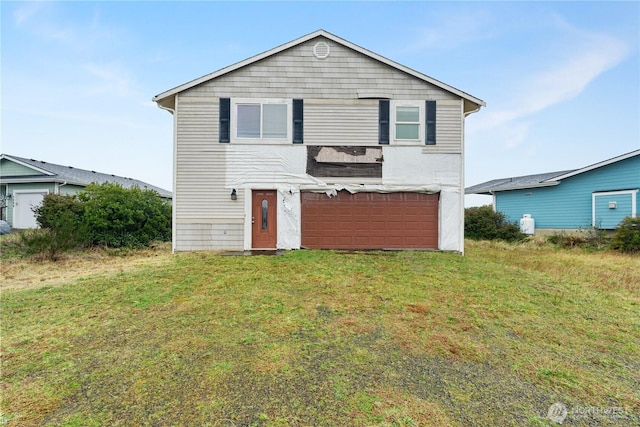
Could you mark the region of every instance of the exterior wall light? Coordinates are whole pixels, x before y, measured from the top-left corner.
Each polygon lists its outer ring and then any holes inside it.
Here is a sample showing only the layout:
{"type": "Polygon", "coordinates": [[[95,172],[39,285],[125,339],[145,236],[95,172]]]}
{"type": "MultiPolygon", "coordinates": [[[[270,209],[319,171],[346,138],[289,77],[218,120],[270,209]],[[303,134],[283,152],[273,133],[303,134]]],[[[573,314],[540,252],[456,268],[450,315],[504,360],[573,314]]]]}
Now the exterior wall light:
{"type": "Polygon", "coordinates": [[[230,197],[231,195],[231,200],[237,200],[237,192],[235,188],[233,189],[232,190],[231,194],[230,197]]]}

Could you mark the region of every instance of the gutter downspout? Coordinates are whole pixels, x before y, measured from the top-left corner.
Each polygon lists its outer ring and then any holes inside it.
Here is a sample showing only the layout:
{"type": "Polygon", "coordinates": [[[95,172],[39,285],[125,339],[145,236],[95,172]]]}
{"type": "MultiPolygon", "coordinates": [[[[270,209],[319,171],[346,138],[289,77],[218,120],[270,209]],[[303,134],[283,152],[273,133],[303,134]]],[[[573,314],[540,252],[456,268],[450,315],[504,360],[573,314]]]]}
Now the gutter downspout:
{"type": "MultiPolygon", "coordinates": [[[[478,104],[478,107],[475,109],[467,112],[463,112],[462,133],[462,145],[461,149],[462,153],[462,158],[460,176],[461,181],[460,196],[460,204],[461,206],[459,231],[461,238],[460,253],[464,256],[464,224],[465,202],[465,194],[464,190],[465,186],[465,153],[466,117],[473,113],[477,112],[481,109],[482,105],[478,104]]],[[[464,101],[462,101],[462,108],[464,111],[464,101]]]]}
{"type": "Polygon", "coordinates": [[[54,194],[60,195],[60,187],[67,185],[67,183],[69,182],[65,181],[61,183],[56,183],[54,194]]]}
{"type": "Polygon", "coordinates": [[[175,114],[176,110],[176,105],[178,100],[176,95],[173,109],[168,107],[164,107],[158,102],[152,99],[160,109],[167,111],[174,117],[173,130],[173,166],[172,189],[172,253],[175,253],[176,249],[176,222],[177,224],[176,215],[176,196],[177,160],[177,118],[175,114]]]}

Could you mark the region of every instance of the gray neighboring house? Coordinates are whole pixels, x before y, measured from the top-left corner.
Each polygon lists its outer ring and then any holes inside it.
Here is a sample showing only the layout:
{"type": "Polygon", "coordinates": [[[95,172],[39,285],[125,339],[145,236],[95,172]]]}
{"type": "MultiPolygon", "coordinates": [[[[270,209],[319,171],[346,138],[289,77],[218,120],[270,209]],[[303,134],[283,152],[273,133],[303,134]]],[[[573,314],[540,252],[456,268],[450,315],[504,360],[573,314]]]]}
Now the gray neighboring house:
{"type": "Polygon", "coordinates": [[[156,191],[163,198],[172,199],[172,193],[166,190],[138,180],[119,176],[50,163],[43,161],[19,157],[6,154],[0,154],[0,198],[1,214],[0,219],[8,222],[11,227],[20,229],[37,227],[34,214],[32,208],[41,203],[46,194],[74,194],[80,192],[91,183],[99,183],[112,182],[120,184],[127,189],[136,186],[156,191]]]}

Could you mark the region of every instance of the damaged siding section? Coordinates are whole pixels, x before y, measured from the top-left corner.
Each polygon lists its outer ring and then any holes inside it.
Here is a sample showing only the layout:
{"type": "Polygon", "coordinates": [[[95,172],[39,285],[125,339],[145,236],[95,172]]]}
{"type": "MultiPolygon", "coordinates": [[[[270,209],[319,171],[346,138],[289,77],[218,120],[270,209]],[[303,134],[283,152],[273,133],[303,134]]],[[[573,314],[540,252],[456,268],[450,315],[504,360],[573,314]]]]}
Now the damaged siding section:
{"type": "Polygon", "coordinates": [[[346,146],[315,146],[307,148],[307,162],[306,173],[315,177],[350,177],[373,178],[382,178],[382,148],[378,147],[346,146]]]}

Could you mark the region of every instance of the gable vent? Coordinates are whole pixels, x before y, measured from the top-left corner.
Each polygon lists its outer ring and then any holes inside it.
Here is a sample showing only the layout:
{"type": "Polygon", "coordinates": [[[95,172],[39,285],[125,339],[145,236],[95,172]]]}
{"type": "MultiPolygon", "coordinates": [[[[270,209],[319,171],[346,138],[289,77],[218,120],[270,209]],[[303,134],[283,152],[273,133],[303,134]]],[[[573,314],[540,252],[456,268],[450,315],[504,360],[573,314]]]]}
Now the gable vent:
{"type": "Polygon", "coordinates": [[[330,54],[330,49],[329,45],[325,42],[321,41],[321,42],[316,43],[313,48],[313,52],[314,56],[318,59],[326,59],[330,54]]]}

